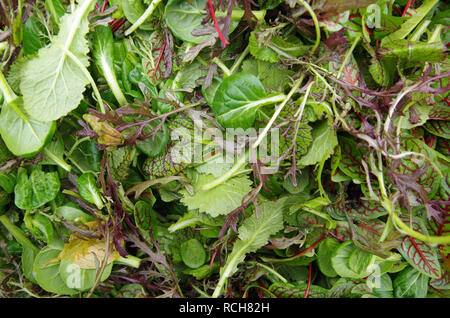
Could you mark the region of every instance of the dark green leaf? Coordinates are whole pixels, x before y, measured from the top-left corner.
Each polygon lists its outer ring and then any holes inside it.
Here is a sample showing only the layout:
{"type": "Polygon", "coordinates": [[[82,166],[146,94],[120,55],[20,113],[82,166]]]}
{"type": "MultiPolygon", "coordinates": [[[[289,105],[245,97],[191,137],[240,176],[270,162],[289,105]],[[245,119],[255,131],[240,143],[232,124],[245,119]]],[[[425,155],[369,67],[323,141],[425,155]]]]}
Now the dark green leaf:
{"type": "Polygon", "coordinates": [[[15,194],[15,203],[17,207],[25,210],[36,209],[53,200],[60,190],[60,180],[57,172],[44,172],[38,168],[33,169],[29,177],[25,169],[21,168],[18,172],[17,181],[14,192],[15,194]]]}

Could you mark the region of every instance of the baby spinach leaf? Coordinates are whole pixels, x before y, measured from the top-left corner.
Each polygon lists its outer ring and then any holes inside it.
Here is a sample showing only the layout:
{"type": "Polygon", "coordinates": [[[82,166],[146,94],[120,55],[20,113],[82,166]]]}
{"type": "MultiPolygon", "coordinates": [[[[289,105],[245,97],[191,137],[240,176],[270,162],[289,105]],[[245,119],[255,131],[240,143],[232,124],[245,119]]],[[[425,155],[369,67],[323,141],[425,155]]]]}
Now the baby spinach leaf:
{"type": "Polygon", "coordinates": [[[88,22],[87,15],[93,7],[94,0],[83,0],[73,13],[64,15],[61,20],[60,30],[57,36],[53,37],[49,46],[40,49],[37,56],[26,63],[23,72],[23,76],[20,87],[24,100],[24,108],[33,119],[49,122],[64,116],[77,107],[82,99],[84,90],[89,81],[78,66],[59,45],[71,52],[86,68],[89,64],[88,57],[89,47],[85,35],[88,31],[88,22]]]}
{"type": "MultiPolygon", "coordinates": [[[[144,14],[145,10],[144,4],[143,1],[139,0],[121,0],[120,3],[124,14],[128,21],[132,23],[134,23],[144,14]]],[[[153,29],[152,23],[151,23],[150,19],[145,19],[147,20],[143,22],[145,23],[140,24],[139,28],[143,30],[149,30],[153,29]]]]}
{"type": "Polygon", "coordinates": [[[26,210],[36,209],[53,200],[59,192],[60,188],[60,180],[57,172],[44,172],[38,168],[34,168],[29,176],[25,168],[19,168],[17,178],[17,182],[14,190],[15,196],[15,205],[21,209],[26,210]]]}
{"type": "Polygon", "coordinates": [[[264,105],[272,104],[282,101],[286,96],[282,94],[267,97],[264,87],[257,77],[253,75],[241,72],[232,75],[223,80],[216,91],[213,102],[210,106],[220,124],[227,128],[241,128],[246,129],[252,127],[255,120],[258,109],[264,105]]]}
{"type": "MultiPolygon", "coordinates": [[[[166,6],[164,15],[167,25],[176,37],[184,41],[198,44],[203,42],[209,36],[195,36],[191,33],[196,29],[200,28],[205,17],[206,11],[204,10],[206,6],[207,0],[193,0],[189,1],[179,0],[169,0],[166,6]]],[[[239,21],[245,12],[242,11],[238,13],[237,11],[230,24],[229,33],[231,33],[237,26],[239,21]]],[[[215,15],[219,15],[217,11],[215,15]]]]}
{"type": "Polygon", "coordinates": [[[85,200],[96,205],[98,209],[102,209],[104,205],[103,202],[102,197],[98,188],[96,184],[96,180],[95,176],[91,173],[83,173],[77,180],[78,190],[81,197],[85,200]]]}

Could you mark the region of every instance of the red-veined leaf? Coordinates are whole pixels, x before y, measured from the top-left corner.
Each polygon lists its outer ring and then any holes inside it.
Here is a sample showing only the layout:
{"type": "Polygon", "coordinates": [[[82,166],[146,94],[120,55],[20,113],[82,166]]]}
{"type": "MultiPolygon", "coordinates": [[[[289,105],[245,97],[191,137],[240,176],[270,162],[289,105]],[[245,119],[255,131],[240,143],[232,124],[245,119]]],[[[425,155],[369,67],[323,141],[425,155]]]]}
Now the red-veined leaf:
{"type": "MultiPolygon", "coordinates": [[[[428,244],[417,239],[407,235],[403,239],[398,249],[402,255],[412,266],[425,275],[434,278],[441,278],[441,269],[435,248],[428,244]]],[[[411,226],[414,231],[427,235],[428,234],[425,226],[422,220],[414,216],[411,223],[409,217],[405,216],[399,216],[407,225],[411,226]]]]}

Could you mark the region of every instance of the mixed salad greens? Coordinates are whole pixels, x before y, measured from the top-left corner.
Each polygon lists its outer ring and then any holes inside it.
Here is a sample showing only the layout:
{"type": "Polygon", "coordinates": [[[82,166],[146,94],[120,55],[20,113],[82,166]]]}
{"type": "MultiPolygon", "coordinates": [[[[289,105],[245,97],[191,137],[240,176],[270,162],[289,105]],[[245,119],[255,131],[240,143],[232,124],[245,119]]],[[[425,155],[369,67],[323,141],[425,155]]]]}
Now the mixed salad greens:
{"type": "Polygon", "coordinates": [[[439,0],[372,0],[358,1],[322,0],[0,0],[0,12],[0,293],[0,297],[177,297],[398,298],[449,297],[450,189],[450,110],[449,89],[450,61],[448,56],[450,5],[439,0]]]}

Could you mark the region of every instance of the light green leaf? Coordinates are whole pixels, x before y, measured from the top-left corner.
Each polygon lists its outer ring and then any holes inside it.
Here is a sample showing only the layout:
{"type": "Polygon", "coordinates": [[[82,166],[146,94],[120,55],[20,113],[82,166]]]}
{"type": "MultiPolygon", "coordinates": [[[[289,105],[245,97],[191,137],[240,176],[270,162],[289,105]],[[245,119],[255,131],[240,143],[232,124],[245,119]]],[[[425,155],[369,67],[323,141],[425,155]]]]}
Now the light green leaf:
{"type": "Polygon", "coordinates": [[[198,268],[204,264],[206,260],[206,252],[201,242],[194,238],[182,243],[180,247],[181,253],[181,257],[184,264],[190,268],[194,269],[198,268]]]}
{"type": "Polygon", "coordinates": [[[429,278],[418,271],[412,267],[408,267],[402,271],[395,277],[394,282],[394,296],[397,298],[425,298],[427,294],[428,288],[428,282],[429,278]]]}
{"type": "Polygon", "coordinates": [[[327,159],[334,151],[334,149],[338,143],[335,131],[328,125],[327,121],[323,121],[313,128],[312,134],[313,138],[313,142],[307,153],[299,160],[298,164],[306,166],[309,165],[313,165],[317,163],[327,159]]]}
{"type": "Polygon", "coordinates": [[[194,188],[194,195],[191,196],[186,190],[179,191],[183,196],[181,202],[187,206],[189,210],[193,210],[197,209],[201,212],[205,212],[213,217],[220,215],[225,215],[229,213],[240,206],[242,202],[242,198],[251,191],[251,185],[252,183],[247,176],[239,176],[231,178],[219,185],[209,190],[203,190],[202,186],[216,179],[210,174],[200,174],[196,172],[191,173],[192,185],[194,188]]]}
{"type": "Polygon", "coordinates": [[[60,263],[55,261],[62,250],[52,247],[48,246],[42,249],[37,255],[34,262],[33,270],[36,274],[36,280],[40,287],[46,291],[51,293],[63,295],[73,295],[79,292],[73,289],[69,288],[62,279],[60,275],[60,263]]]}
{"type": "Polygon", "coordinates": [[[232,168],[233,164],[233,162],[226,162],[225,159],[220,156],[218,157],[208,161],[201,165],[196,167],[195,169],[199,172],[205,174],[210,174],[217,178],[224,174],[224,173],[232,168]]]}
{"type": "Polygon", "coordinates": [[[20,87],[24,100],[24,107],[31,117],[43,121],[52,121],[64,116],[77,107],[82,99],[84,90],[89,81],[79,67],[59,46],[61,46],[72,53],[86,68],[89,64],[88,57],[89,47],[85,36],[88,31],[88,22],[87,15],[93,7],[94,0],[83,0],[73,13],[64,15],[61,20],[59,34],[53,38],[50,45],[39,50],[37,57],[30,60],[24,67],[23,76],[20,87]]]}
{"type": "Polygon", "coordinates": [[[440,0],[425,0],[420,7],[415,10],[415,14],[402,24],[400,28],[394,32],[387,36],[382,39],[381,43],[382,48],[386,42],[391,42],[396,40],[403,39],[414,30],[414,29],[420,22],[428,13],[440,0]]]}
{"type": "Polygon", "coordinates": [[[99,190],[96,184],[95,176],[91,173],[83,173],[77,180],[78,190],[81,197],[85,200],[96,205],[98,209],[103,209],[103,203],[101,195],[99,190]]]}
{"type": "MultiPolygon", "coordinates": [[[[76,289],[81,291],[85,291],[91,289],[95,284],[96,277],[97,273],[97,269],[83,269],[76,265],[64,259],[62,259],[59,264],[59,270],[61,278],[68,288],[76,289]]],[[[108,264],[102,274],[100,281],[104,281],[108,278],[110,274],[112,269],[113,263],[108,264]]],[[[100,263],[102,260],[99,260],[100,263]]]]}
{"type": "Polygon", "coordinates": [[[1,109],[0,118],[0,134],[6,145],[11,152],[17,156],[28,158],[33,156],[40,152],[51,139],[56,129],[56,122],[41,122],[30,117],[23,108],[23,99],[20,97],[7,104],[5,103],[1,109]]]}
{"type": "Polygon", "coordinates": [[[254,214],[245,220],[238,230],[239,234],[239,238],[234,245],[231,253],[228,257],[225,266],[221,269],[219,282],[214,292],[213,297],[218,297],[222,290],[223,285],[226,279],[232,276],[237,271],[239,263],[243,262],[248,253],[256,252],[260,248],[266,244],[271,236],[275,234],[283,228],[283,201],[279,200],[278,202],[265,202],[261,204],[258,212],[254,214]]]}

